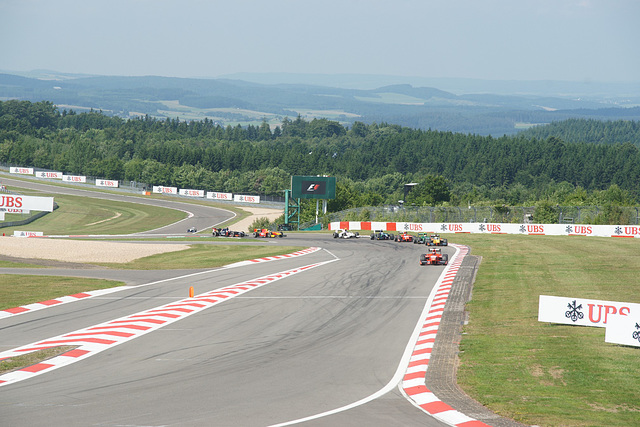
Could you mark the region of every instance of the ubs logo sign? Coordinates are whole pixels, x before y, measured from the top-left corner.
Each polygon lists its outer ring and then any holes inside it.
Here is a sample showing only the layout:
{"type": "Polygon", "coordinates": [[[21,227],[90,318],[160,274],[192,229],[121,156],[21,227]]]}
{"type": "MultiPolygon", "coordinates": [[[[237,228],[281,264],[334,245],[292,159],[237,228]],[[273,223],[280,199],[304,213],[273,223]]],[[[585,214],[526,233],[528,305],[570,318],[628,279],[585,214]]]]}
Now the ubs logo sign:
{"type": "Polygon", "coordinates": [[[580,319],[584,319],[584,314],[581,312],[582,308],[582,304],[577,305],[577,303],[575,299],[573,302],[568,304],[568,306],[569,310],[565,312],[565,317],[575,322],[580,319]]]}

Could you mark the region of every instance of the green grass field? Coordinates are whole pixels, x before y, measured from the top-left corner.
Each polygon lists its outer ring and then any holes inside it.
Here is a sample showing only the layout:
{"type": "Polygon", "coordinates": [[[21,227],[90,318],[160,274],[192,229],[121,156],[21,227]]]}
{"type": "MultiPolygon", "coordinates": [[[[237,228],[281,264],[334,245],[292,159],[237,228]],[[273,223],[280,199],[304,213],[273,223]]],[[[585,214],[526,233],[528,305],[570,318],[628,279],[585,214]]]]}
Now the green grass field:
{"type": "Polygon", "coordinates": [[[537,322],[539,294],[640,303],[640,242],[636,239],[621,239],[590,237],[449,235],[449,241],[469,245],[472,249],[471,254],[483,257],[468,308],[471,321],[464,327],[457,381],[463,390],[493,411],[526,424],[544,426],[640,426],[640,349],[604,343],[604,328],[577,327],[537,322]]]}
{"type": "Polygon", "coordinates": [[[6,274],[0,276],[0,310],[5,310],[11,308],[48,300],[64,296],[71,295],[83,292],[120,286],[125,283],[108,280],[68,277],[50,276],[18,275],[6,274]]]}

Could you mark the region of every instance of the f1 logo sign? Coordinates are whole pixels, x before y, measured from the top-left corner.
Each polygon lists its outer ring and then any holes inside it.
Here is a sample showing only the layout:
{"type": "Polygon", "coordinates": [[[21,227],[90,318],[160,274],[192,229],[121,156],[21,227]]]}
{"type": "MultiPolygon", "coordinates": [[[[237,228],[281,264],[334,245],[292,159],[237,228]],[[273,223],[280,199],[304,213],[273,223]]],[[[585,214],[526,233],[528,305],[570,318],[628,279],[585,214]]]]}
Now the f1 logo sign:
{"type": "Polygon", "coordinates": [[[322,181],[302,181],[302,193],[305,194],[326,195],[326,182],[322,181]]]}

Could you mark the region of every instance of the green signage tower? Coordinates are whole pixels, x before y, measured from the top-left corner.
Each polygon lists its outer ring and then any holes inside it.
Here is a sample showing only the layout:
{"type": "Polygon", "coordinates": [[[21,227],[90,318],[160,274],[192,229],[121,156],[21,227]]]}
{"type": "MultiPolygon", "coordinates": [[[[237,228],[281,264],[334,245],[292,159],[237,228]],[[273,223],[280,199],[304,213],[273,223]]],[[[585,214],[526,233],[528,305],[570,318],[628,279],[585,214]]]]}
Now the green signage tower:
{"type": "Polygon", "coordinates": [[[316,199],[316,223],[318,223],[319,200],[323,200],[323,212],[326,212],[326,200],[335,198],[336,190],[336,178],[324,176],[292,176],[291,181],[291,190],[285,190],[285,224],[295,223],[299,229],[300,204],[300,199],[316,199]]]}

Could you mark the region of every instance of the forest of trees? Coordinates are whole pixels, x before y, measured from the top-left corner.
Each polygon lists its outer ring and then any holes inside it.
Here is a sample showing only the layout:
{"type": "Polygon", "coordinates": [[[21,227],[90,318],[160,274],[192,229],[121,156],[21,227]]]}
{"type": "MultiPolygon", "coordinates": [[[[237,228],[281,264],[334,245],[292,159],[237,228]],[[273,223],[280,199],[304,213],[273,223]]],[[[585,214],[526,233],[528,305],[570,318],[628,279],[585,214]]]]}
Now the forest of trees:
{"type": "Polygon", "coordinates": [[[337,198],[328,205],[334,211],[354,207],[394,203],[403,198],[404,183],[419,183],[406,199],[418,205],[534,205],[541,202],[565,205],[635,205],[640,199],[640,154],[637,122],[618,121],[608,122],[570,120],[551,125],[547,134],[542,126],[517,136],[492,137],[408,128],[386,123],[365,124],[357,121],[349,128],[328,119],[285,119],[280,127],[271,128],[265,121],[261,126],[222,127],[206,119],[202,121],[159,120],[148,116],[130,120],[107,116],[97,111],[77,114],[72,111],[60,111],[51,102],[0,101],[0,163],[62,171],[66,173],[160,185],[228,192],[275,195],[290,187],[290,175],[328,175],[337,177],[337,198]]]}
{"type": "Polygon", "coordinates": [[[520,136],[528,138],[546,139],[552,136],[563,140],[567,142],[581,142],[614,145],[627,142],[640,147],[640,122],[632,120],[623,120],[607,121],[591,119],[579,119],[573,118],[562,121],[554,122],[547,125],[533,127],[521,132],[520,136]]]}

